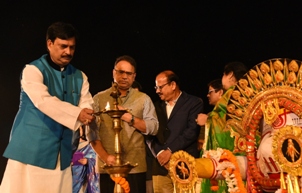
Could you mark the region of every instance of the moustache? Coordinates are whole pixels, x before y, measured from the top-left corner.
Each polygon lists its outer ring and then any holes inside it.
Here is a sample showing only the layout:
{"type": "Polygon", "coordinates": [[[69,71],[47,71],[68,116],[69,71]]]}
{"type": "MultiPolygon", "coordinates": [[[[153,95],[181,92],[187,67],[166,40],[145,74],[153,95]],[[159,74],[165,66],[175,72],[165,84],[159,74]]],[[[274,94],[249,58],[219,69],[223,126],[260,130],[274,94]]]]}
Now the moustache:
{"type": "Polygon", "coordinates": [[[74,57],[71,55],[66,55],[62,56],[62,58],[72,59],[74,57]]]}

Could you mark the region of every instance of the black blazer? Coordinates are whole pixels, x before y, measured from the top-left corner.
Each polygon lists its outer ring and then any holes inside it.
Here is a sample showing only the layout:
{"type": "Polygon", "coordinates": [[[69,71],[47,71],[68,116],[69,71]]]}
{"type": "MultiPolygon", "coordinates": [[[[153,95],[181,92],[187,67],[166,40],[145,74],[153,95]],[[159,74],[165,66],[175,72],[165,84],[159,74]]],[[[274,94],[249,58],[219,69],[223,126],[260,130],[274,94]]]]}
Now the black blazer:
{"type": "MultiPolygon", "coordinates": [[[[200,126],[197,125],[196,120],[198,114],[203,112],[203,103],[202,99],[192,95],[187,94],[186,92],[182,92],[173,109],[170,115],[169,119],[167,118],[166,107],[166,103],[163,101],[159,101],[154,103],[159,123],[159,127],[158,132],[152,143],[152,149],[155,154],[162,150],[170,149],[173,153],[179,150],[183,150],[190,154],[194,157],[199,157],[199,152],[197,148],[197,142],[200,130],[200,126]]],[[[152,165],[152,175],[167,175],[168,171],[164,167],[160,165],[155,158],[152,165]]]]}

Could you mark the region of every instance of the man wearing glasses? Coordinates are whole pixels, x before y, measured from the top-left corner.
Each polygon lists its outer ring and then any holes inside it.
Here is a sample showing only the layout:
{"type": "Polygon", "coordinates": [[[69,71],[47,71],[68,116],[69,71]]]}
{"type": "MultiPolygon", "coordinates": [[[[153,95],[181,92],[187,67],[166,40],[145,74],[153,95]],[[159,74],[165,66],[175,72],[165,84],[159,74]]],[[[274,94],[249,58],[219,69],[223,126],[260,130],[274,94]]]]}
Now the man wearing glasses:
{"type": "MultiPolygon", "coordinates": [[[[156,135],[158,130],[158,122],[154,106],[149,96],[131,87],[136,77],[136,62],[132,57],[125,55],[116,59],[114,66],[113,73],[114,82],[118,84],[118,89],[121,95],[118,99],[119,109],[127,109],[131,111],[130,113],[125,113],[121,118],[122,122],[121,126],[123,128],[120,133],[120,139],[122,151],[122,161],[128,161],[132,164],[138,163],[138,166],[132,169],[126,178],[129,183],[131,193],[141,193],[146,192],[146,173],[147,169],[146,162],[146,153],[144,135],[156,135]]],[[[114,149],[114,139],[115,133],[112,127],[112,120],[110,116],[106,114],[101,114],[99,126],[100,127],[99,134],[101,141],[96,140],[92,142],[92,145],[101,160],[102,161],[109,165],[115,164],[114,149]],[[103,145],[104,149],[100,148],[102,147],[99,143],[103,145]]],[[[110,88],[96,94],[93,98],[96,106],[96,111],[104,109],[108,102],[111,108],[113,107],[113,99],[110,95],[114,88],[110,88]]],[[[114,183],[109,176],[101,167],[103,164],[99,162],[97,168],[101,174],[100,176],[101,192],[110,193],[114,191],[114,183]]]]}
{"type": "Polygon", "coordinates": [[[155,103],[155,107],[159,122],[158,134],[154,138],[151,145],[153,154],[157,158],[153,160],[152,171],[153,175],[152,177],[154,189],[154,193],[173,193],[173,183],[168,173],[168,165],[171,155],[178,150],[183,150],[197,158],[199,155],[197,148],[197,141],[200,130],[195,120],[199,113],[203,112],[203,101],[198,97],[190,95],[185,92],[180,90],[178,77],[174,72],[167,70],[158,74],[155,81],[156,84],[155,89],[161,100],[155,103]]]}

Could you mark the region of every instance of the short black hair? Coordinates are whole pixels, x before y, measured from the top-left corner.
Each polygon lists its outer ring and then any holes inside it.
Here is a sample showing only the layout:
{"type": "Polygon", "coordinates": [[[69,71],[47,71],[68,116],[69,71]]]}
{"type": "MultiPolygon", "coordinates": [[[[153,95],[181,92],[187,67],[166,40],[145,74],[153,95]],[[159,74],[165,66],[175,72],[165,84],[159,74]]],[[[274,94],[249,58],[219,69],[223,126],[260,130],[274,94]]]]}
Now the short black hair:
{"type": "Polygon", "coordinates": [[[234,77],[236,78],[236,82],[237,81],[243,77],[246,72],[247,74],[247,69],[245,65],[241,62],[229,62],[231,63],[227,63],[224,68],[224,74],[227,75],[232,72],[234,77]]]}
{"type": "Polygon", "coordinates": [[[55,22],[48,27],[46,37],[46,41],[49,40],[51,40],[53,43],[57,37],[58,38],[65,40],[66,40],[70,38],[75,37],[76,40],[78,40],[78,33],[77,31],[71,24],[62,22],[55,22]]]}
{"type": "Polygon", "coordinates": [[[217,91],[224,89],[223,88],[222,84],[222,80],[220,79],[214,79],[216,80],[212,80],[212,81],[208,83],[208,87],[212,86],[210,87],[212,87],[217,91]]]}
{"type": "Polygon", "coordinates": [[[114,68],[118,62],[122,61],[126,61],[130,63],[134,68],[135,73],[136,71],[137,65],[135,59],[128,55],[124,55],[119,57],[118,57],[115,62],[114,64],[114,68]]]}

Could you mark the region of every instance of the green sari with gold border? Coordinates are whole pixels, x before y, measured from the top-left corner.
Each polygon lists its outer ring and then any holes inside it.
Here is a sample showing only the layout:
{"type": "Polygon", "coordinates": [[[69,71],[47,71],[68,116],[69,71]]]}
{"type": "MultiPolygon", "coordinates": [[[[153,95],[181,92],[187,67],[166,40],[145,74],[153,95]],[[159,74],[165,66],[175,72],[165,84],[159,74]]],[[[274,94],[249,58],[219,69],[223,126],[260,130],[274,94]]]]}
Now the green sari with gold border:
{"type": "MultiPolygon", "coordinates": [[[[217,103],[213,110],[208,114],[206,125],[206,137],[205,141],[206,145],[206,150],[215,150],[218,148],[229,149],[227,150],[233,151],[234,147],[234,140],[231,136],[230,130],[226,130],[225,127],[226,123],[227,105],[235,86],[232,86],[223,94],[221,98],[217,103]]],[[[228,188],[225,180],[218,180],[219,191],[211,191],[211,186],[210,179],[202,179],[201,188],[201,193],[228,193],[228,188]]]]}

